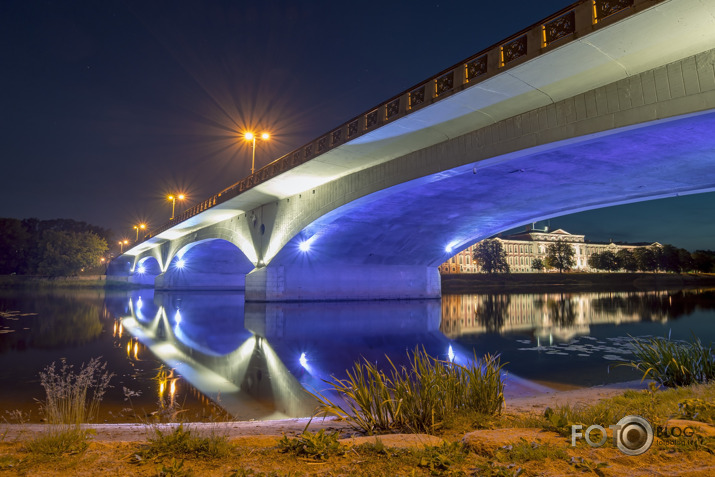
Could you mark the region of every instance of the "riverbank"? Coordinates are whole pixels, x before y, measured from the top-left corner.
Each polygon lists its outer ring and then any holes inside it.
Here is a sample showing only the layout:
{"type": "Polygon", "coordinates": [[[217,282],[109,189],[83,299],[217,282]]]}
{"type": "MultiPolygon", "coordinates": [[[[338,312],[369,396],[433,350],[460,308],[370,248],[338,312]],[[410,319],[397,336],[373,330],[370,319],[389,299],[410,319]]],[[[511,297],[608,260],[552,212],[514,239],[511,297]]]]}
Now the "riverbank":
{"type": "Polygon", "coordinates": [[[611,443],[612,435],[603,447],[590,447],[581,441],[572,447],[570,434],[537,426],[547,406],[609,406],[629,393],[634,403],[659,400],[660,390],[653,397],[636,382],[610,386],[545,392],[507,397],[504,415],[486,423],[463,422],[450,430],[438,429],[436,435],[414,434],[394,434],[369,437],[356,434],[344,421],[295,419],[279,421],[171,424],[151,425],[91,425],[94,435],[87,448],[70,454],[56,455],[39,455],[28,450],[30,442],[47,431],[44,425],[0,426],[0,475],[47,475],[58,476],[135,475],[278,476],[349,475],[372,476],[423,475],[567,475],[586,472],[605,475],[713,475],[715,464],[713,449],[715,427],[706,423],[670,419],[678,400],[697,397],[711,400],[712,386],[685,387],[677,397],[670,396],[670,408],[657,407],[667,426],[695,429],[699,444],[657,439],[649,450],[639,456],[627,456],[611,443]],[[203,440],[217,447],[188,450],[187,443],[203,440]],[[320,447],[330,441],[318,437],[321,430],[339,437],[332,446],[320,447]],[[302,451],[287,446],[288,441],[303,442],[302,451]],[[302,435],[307,425],[312,434],[302,435]]]}
{"type": "Polygon", "coordinates": [[[107,281],[106,275],[86,275],[70,277],[52,277],[17,275],[0,275],[0,289],[53,289],[57,288],[68,289],[75,289],[79,288],[86,289],[92,288],[97,289],[126,290],[146,287],[147,286],[112,280],[107,281]]]}
{"type": "Polygon", "coordinates": [[[603,291],[652,291],[715,287],[715,274],[634,273],[520,273],[518,274],[446,274],[441,276],[442,294],[495,293],[537,293],[603,291]]]}

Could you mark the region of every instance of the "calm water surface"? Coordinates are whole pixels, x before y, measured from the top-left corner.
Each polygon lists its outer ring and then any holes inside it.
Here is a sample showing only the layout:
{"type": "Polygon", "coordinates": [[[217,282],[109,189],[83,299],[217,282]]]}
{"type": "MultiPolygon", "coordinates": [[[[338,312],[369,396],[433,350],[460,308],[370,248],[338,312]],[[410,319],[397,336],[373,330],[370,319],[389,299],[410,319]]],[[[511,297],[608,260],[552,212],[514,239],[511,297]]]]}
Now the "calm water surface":
{"type": "Polygon", "coordinates": [[[433,356],[465,363],[475,354],[500,353],[509,374],[555,386],[603,384],[640,378],[629,369],[612,365],[630,359],[629,336],[670,336],[674,339],[690,339],[693,333],[709,344],[715,337],[715,290],[558,294],[491,294],[447,295],[441,300],[384,302],[245,304],[243,294],[222,292],[156,292],[148,289],[125,292],[106,292],[102,290],[34,291],[0,290],[0,402],[4,410],[23,410],[32,422],[40,419],[38,400],[45,398],[38,374],[50,363],[64,359],[76,366],[100,355],[114,375],[111,388],[102,403],[103,420],[114,422],[142,419],[174,404],[194,420],[223,412],[239,420],[309,416],[315,404],[303,389],[326,389],[323,380],[343,374],[360,357],[385,365],[385,354],[400,363],[407,351],[420,346],[433,356]]]}

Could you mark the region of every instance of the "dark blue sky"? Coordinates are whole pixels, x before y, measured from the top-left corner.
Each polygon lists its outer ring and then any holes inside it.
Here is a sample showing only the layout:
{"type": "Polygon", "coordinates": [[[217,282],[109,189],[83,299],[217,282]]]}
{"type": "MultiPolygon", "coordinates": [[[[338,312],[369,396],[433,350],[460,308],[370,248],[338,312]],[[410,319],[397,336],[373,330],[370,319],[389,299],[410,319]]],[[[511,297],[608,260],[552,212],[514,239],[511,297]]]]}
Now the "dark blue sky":
{"type": "MultiPolygon", "coordinates": [[[[257,146],[257,167],[279,157],[392,96],[572,3],[564,0],[504,2],[450,1],[370,1],[356,2],[314,1],[232,1],[4,0],[0,5],[0,146],[3,170],[0,181],[0,217],[74,218],[113,229],[117,236],[133,236],[132,226],[142,220],[158,226],[169,218],[171,210],[166,193],[183,190],[197,202],[232,184],[250,172],[250,150],[237,134],[244,129],[271,130],[275,138],[257,146]]],[[[598,240],[659,241],[691,249],[715,247],[715,194],[703,194],[584,213],[551,221],[551,225],[598,240]]]]}

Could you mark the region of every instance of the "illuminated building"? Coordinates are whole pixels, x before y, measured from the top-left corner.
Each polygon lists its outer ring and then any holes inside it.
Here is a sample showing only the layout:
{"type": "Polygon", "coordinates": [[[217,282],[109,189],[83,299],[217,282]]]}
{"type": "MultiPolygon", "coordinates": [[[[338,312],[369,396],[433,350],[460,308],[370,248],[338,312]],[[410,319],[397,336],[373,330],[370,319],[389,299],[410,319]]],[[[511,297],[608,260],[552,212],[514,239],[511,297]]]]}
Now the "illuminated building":
{"type": "MultiPolygon", "coordinates": [[[[575,263],[574,270],[587,272],[596,271],[589,266],[588,261],[589,257],[595,253],[610,251],[614,254],[623,249],[631,250],[641,247],[647,247],[660,244],[631,244],[599,243],[585,241],[585,235],[574,235],[562,229],[549,231],[547,227],[542,230],[527,227],[526,231],[504,237],[499,236],[494,238],[501,242],[511,273],[533,273],[532,264],[535,259],[545,262],[549,245],[559,240],[572,244],[575,253],[574,258],[575,263]]],[[[477,273],[481,271],[473,256],[474,249],[482,242],[478,242],[454,255],[440,266],[439,270],[441,274],[470,273],[477,273]]]]}

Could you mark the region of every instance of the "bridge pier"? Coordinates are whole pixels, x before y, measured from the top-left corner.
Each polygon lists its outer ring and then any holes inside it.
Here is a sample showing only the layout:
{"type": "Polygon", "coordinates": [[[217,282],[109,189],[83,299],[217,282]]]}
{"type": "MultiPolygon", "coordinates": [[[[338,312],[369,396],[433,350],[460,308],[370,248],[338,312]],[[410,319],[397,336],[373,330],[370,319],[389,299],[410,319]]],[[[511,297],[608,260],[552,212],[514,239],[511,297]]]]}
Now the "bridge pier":
{"type": "Polygon", "coordinates": [[[154,288],[157,290],[243,290],[245,287],[245,275],[242,273],[204,273],[198,272],[184,273],[173,271],[174,272],[167,271],[156,277],[154,281],[154,288]]]}
{"type": "Polygon", "coordinates": [[[298,266],[272,265],[256,269],[246,276],[245,295],[247,302],[316,301],[351,300],[414,299],[440,298],[441,294],[440,276],[437,267],[394,265],[356,265],[332,264],[330,265],[302,265],[298,266]]]}

